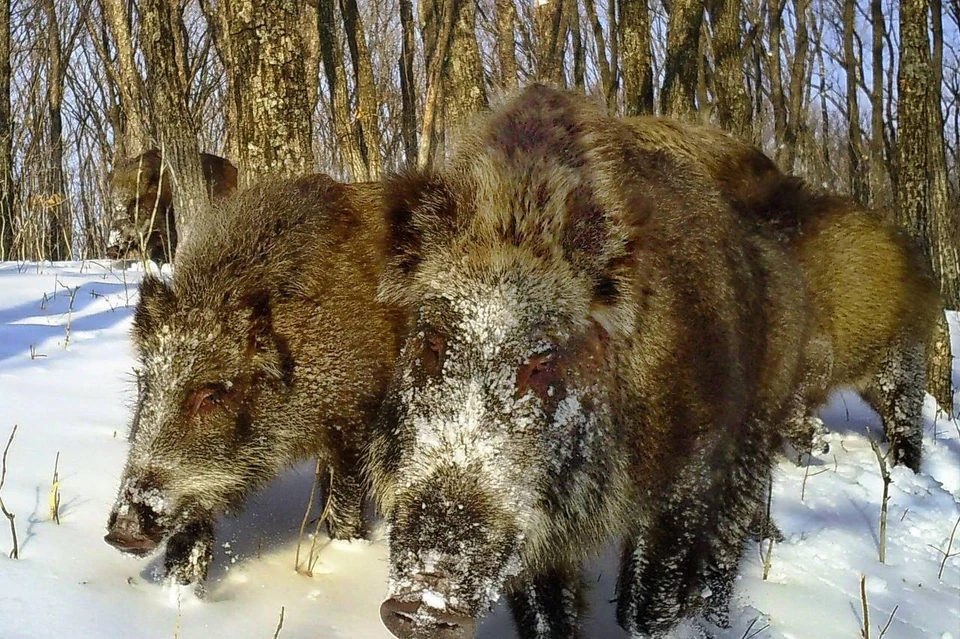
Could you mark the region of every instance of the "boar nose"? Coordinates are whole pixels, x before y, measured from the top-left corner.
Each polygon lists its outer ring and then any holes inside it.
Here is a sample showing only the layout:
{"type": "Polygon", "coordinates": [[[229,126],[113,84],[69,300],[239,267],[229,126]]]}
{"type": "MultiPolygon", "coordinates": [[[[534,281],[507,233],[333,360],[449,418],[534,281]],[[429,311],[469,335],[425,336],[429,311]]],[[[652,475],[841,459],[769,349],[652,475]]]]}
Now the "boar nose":
{"type": "Polygon", "coordinates": [[[107,543],[123,552],[139,556],[143,556],[154,550],[160,542],[156,535],[150,535],[145,524],[148,520],[144,513],[139,513],[137,508],[133,505],[128,505],[117,511],[112,512],[108,525],[108,534],[103,538],[107,543]]]}
{"type": "Polygon", "coordinates": [[[410,639],[414,637],[426,639],[473,639],[476,631],[476,623],[473,618],[446,611],[430,610],[428,617],[429,621],[417,622],[422,603],[418,600],[406,601],[390,598],[382,603],[380,609],[381,620],[387,629],[398,639],[410,639]]]}

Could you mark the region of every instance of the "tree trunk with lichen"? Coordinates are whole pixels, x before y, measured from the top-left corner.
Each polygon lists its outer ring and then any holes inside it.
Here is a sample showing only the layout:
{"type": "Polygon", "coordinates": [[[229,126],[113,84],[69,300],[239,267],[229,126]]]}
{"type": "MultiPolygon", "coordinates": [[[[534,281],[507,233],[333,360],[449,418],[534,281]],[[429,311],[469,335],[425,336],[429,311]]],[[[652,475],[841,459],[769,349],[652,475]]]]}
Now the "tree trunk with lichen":
{"type": "MultiPolygon", "coordinates": [[[[927,0],[904,0],[901,4],[900,26],[901,56],[899,76],[897,198],[899,223],[917,242],[930,263],[940,288],[943,303],[947,309],[960,310],[960,252],[947,207],[946,168],[939,102],[935,100],[937,92],[932,85],[938,75],[933,72],[928,31],[929,4],[927,0]]],[[[945,320],[941,318],[928,368],[928,389],[943,409],[952,410],[952,360],[945,320]]]]}
{"type": "Polygon", "coordinates": [[[151,89],[153,127],[163,159],[163,171],[169,171],[172,185],[178,244],[182,245],[190,239],[191,219],[209,205],[208,189],[201,170],[195,125],[189,113],[187,100],[186,71],[183,67],[184,59],[181,54],[185,47],[182,41],[183,27],[177,5],[166,0],[141,0],[140,7],[141,26],[140,39],[147,70],[147,84],[151,89]]]}
{"type": "Polygon", "coordinates": [[[296,176],[315,170],[312,148],[311,106],[307,83],[302,22],[306,8],[304,0],[233,0],[225,4],[225,25],[231,44],[233,72],[228,94],[236,116],[236,162],[241,186],[252,184],[266,175],[296,176]]]}
{"type": "Polygon", "coordinates": [[[661,108],[665,114],[682,119],[694,120],[696,113],[696,95],[699,58],[700,34],[704,10],[703,2],[696,0],[672,0],[668,26],[667,47],[661,103],[661,108]]]}
{"type": "MultiPolygon", "coordinates": [[[[621,2],[619,23],[622,59],[625,113],[629,116],[653,113],[654,99],[650,21],[647,0],[638,0],[631,2],[621,2]]],[[[609,68],[605,72],[611,74],[609,68]]]]}

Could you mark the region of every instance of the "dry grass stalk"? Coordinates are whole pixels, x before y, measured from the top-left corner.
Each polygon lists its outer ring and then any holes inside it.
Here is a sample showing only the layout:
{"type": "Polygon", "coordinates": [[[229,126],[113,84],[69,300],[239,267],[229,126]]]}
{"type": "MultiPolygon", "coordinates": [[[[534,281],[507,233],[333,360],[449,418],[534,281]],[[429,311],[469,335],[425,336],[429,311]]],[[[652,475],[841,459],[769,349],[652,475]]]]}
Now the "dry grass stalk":
{"type": "MultiPolygon", "coordinates": [[[[18,540],[15,523],[15,515],[7,510],[0,496],[0,512],[8,519],[10,526],[13,545],[12,549],[9,554],[10,559],[19,559],[19,549],[18,540]]],[[[0,463],[0,491],[4,484],[7,471],[7,461],[8,453],[18,427],[14,425],[3,453],[2,460],[0,463]]]]}
{"type": "Polygon", "coordinates": [[[58,450],[56,454],[55,465],[50,494],[50,518],[59,525],[60,521],[59,507],[61,502],[61,497],[59,489],[59,482],[58,467],[60,454],[58,450]]]}
{"type": "Polygon", "coordinates": [[[886,462],[886,456],[881,453],[880,448],[876,441],[870,436],[870,444],[877,458],[883,483],[883,488],[879,529],[879,561],[885,564],[887,517],[889,494],[889,486],[892,481],[886,462]]]}

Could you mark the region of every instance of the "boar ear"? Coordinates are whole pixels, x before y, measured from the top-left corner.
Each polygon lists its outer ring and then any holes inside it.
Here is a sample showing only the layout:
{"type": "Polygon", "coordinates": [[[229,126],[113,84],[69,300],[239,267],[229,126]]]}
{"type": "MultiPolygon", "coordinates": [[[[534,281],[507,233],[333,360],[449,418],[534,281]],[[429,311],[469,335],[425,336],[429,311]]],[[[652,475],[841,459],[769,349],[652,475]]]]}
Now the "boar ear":
{"type": "Polygon", "coordinates": [[[175,293],[161,278],[148,274],[142,281],[140,287],[140,298],[134,314],[134,327],[135,337],[142,339],[156,332],[172,311],[175,303],[175,293]]]}
{"type": "Polygon", "coordinates": [[[247,356],[256,361],[270,377],[290,383],[293,371],[293,358],[285,339],[275,333],[273,324],[272,305],[269,292],[265,290],[260,290],[245,296],[244,306],[248,311],[247,340],[247,356]]]}
{"type": "Polygon", "coordinates": [[[380,279],[379,298],[385,302],[403,304],[409,297],[409,287],[421,263],[426,250],[432,245],[438,244],[451,235],[457,226],[457,207],[454,197],[447,184],[439,175],[429,172],[413,172],[388,178],[385,182],[383,196],[384,200],[385,232],[383,246],[385,267],[380,279]]]}

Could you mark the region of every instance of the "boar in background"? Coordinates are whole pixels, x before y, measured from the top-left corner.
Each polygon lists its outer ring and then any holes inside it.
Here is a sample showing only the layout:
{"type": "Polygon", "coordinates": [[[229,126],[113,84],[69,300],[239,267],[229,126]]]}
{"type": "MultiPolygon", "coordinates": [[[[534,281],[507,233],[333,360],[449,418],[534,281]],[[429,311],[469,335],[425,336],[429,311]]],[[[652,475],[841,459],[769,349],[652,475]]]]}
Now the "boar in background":
{"type": "Polygon", "coordinates": [[[769,227],[780,236],[803,273],[814,329],[805,355],[806,373],[783,431],[799,451],[809,451],[824,427],[814,411],[827,401],[830,392],[843,386],[855,389],[881,417],[894,461],[919,472],[922,453],[922,410],[926,380],[926,359],[938,313],[942,312],[937,288],[917,246],[879,211],[868,211],[849,198],[817,192],[798,178],[783,175],[771,159],[752,146],[711,127],[684,124],[665,118],[646,116],[627,119],[645,149],[664,150],[702,167],[739,212],[769,227]]]}

